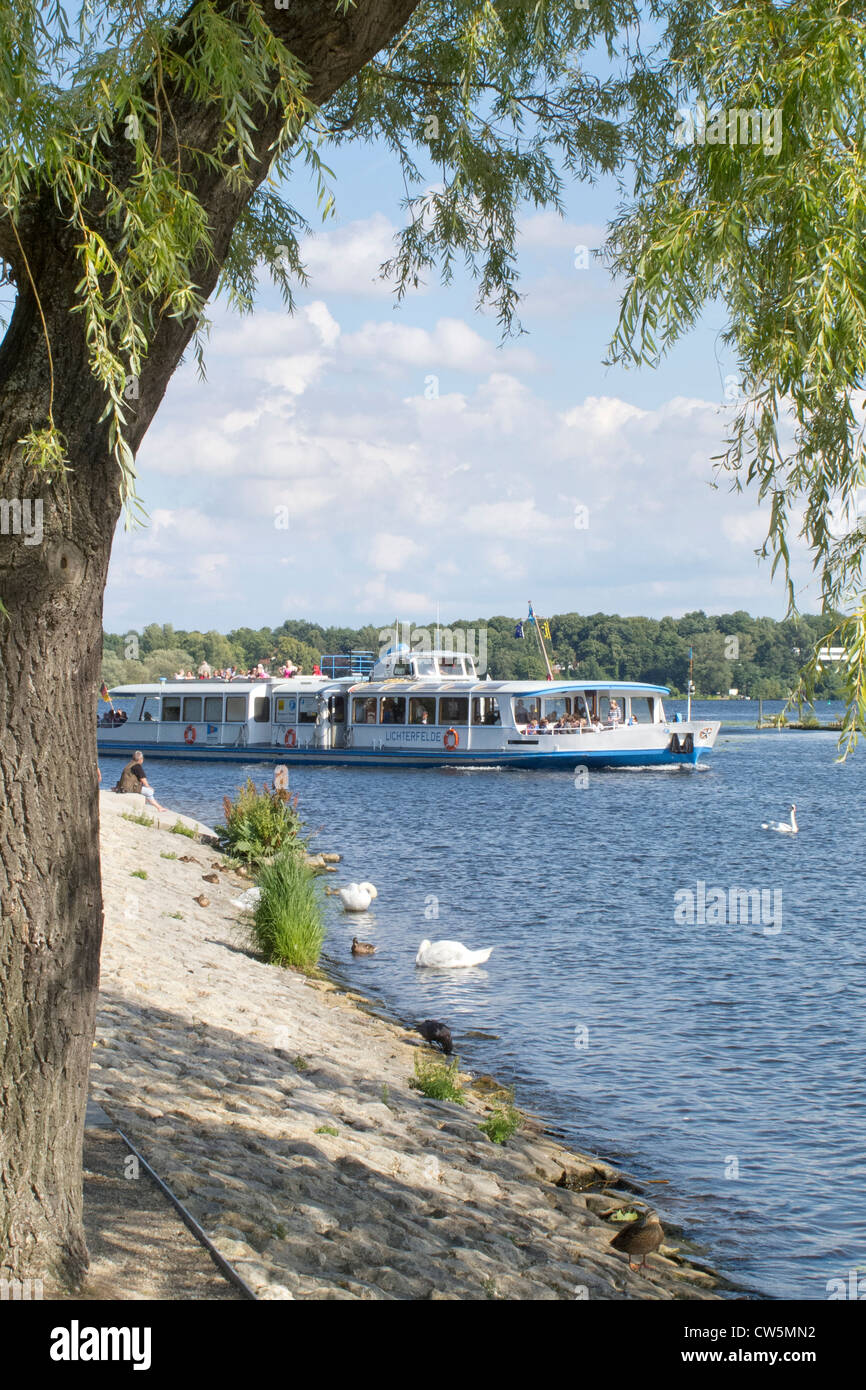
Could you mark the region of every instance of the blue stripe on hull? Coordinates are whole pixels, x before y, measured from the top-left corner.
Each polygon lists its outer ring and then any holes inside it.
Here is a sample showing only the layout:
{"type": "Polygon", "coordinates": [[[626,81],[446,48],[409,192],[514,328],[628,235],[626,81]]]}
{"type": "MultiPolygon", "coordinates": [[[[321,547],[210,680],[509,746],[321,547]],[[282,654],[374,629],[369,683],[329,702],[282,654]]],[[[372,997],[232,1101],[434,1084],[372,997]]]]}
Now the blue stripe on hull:
{"type": "MultiPolygon", "coordinates": [[[[668,748],[625,751],[604,751],[579,754],[566,750],[543,753],[469,752],[449,756],[438,750],[425,753],[402,750],[293,750],[277,746],[254,745],[250,747],[196,746],[181,742],[176,744],[144,745],[142,750],[148,758],[182,757],[189,760],[240,762],[262,761],[297,765],[439,767],[498,767],[571,769],[579,766],[596,767],[661,766],[694,765],[711,750],[701,747],[688,754],[672,754],[668,748]]],[[[139,744],[98,743],[98,754],[130,757],[139,744]]]]}

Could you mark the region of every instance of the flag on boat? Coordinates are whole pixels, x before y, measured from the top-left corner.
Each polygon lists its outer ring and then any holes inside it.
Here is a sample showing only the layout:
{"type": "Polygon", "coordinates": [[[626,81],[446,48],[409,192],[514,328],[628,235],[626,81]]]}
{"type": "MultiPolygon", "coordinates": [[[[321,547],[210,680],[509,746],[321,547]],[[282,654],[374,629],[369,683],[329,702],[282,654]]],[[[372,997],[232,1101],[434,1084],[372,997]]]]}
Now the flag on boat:
{"type": "Polygon", "coordinates": [[[540,622],[541,631],[543,636],[550,640],[551,637],[549,622],[547,619],[542,619],[540,622]]]}
{"type": "Polygon", "coordinates": [[[518,622],[515,628],[514,637],[523,639],[524,635],[523,623],[518,622]]]}
{"type": "Polygon", "coordinates": [[[100,692],[101,698],[105,701],[110,702],[110,697],[109,692],[107,686],[105,682],[103,682],[100,688],[100,692]]]}

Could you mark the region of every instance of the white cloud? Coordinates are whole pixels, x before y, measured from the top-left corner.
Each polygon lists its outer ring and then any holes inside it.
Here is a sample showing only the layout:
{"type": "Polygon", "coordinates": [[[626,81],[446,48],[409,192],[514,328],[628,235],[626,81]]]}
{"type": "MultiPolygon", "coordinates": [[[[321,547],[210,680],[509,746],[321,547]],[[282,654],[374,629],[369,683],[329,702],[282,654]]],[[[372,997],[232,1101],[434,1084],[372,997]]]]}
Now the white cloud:
{"type": "Polygon", "coordinates": [[[506,364],[517,370],[531,370],[535,364],[534,355],[524,348],[498,349],[463,320],[439,319],[433,330],[385,321],[367,323],[359,331],[342,337],[341,349],[347,356],[381,365],[413,366],[425,371],[435,368],[446,368],[453,372],[466,371],[477,373],[488,372],[506,364]]]}
{"type": "Polygon", "coordinates": [[[380,279],[380,266],[393,255],[395,227],[383,214],[377,213],[369,218],[355,221],[331,231],[319,231],[301,242],[301,259],[308,273],[310,286],[314,292],[341,293],[353,296],[367,295],[388,296],[393,295],[393,287],[380,279]]]}
{"type": "Polygon", "coordinates": [[[679,390],[667,401],[639,406],[617,394],[585,394],[577,383],[567,398],[554,400],[547,380],[520,347],[499,352],[484,323],[440,317],[432,328],[383,318],[346,333],[332,307],[316,300],[295,319],[274,313],[217,326],[209,383],[195,386],[186,367],[140,452],[141,491],[153,514],[149,531],[117,538],[106,620],[140,624],[157,616],[182,628],[277,623],[290,614],[329,621],[429,620],[441,600],[444,621],[458,613],[522,612],[529,591],[541,611],[677,612],[696,607],[769,609],[769,572],[746,564],[766,525],[751,496],[707,489],[726,429],[718,403],[679,390]],[[439,397],[422,394],[428,370],[441,378],[439,397]]]}

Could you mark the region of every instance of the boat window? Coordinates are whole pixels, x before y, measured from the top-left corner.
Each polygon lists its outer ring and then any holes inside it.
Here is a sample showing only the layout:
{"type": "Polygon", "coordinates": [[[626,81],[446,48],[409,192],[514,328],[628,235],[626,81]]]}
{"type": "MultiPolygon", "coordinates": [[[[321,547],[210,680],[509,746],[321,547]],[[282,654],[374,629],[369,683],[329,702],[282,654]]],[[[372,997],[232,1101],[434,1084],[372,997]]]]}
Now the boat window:
{"type": "MultiPolygon", "coordinates": [[[[650,697],[646,699],[646,706],[647,704],[649,722],[655,722],[654,698],[650,697]]],[[[641,701],[635,702],[640,706],[641,701]]]]}
{"type": "Polygon", "coordinates": [[[416,725],[427,724],[434,725],[436,721],[436,703],[435,698],[427,697],[412,697],[409,702],[409,723],[416,725]]]}
{"type": "Polygon", "coordinates": [[[222,722],[222,696],[209,696],[204,698],[204,719],[209,722],[216,723],[222,722]]]}
{"type": "Polygon", "coordinates": [[[472,701],[472,725],[496,725],[501,724],[501,715],[498,698],[493,697],[474,697],[472,701]]]}
{"type": "Polygon", "coordinates": [[[380,723],[404,724],[406,715],[406,697],[383,697],[381,702],[380,723]]]}
{"type": "Polygon", "coordinates": [[[294,696],[277,696],[275,699],[275,720],[280,723],[295,723],[297,712],[297,698],[294,696]]]}
{"type": "Polygon", "coordinates": [[[308,695],[299,697],[298,706],[298,723],[315,723],[317,714],[318,704],[318,698],[314,695],[308,695]]]}
{"type": "Polygon", "coordinates": [[[245,723],[247,718],[247,697],[243,695],[230,695],[225,698],[225,723],[245,723]]]}
{"type": "Polygon", "coordinates": [[[253,716],[254,722],[261,723],[269,722],[270,718],[270,699],[266,696],[255,696],[253,703],[253,716]]]}
{"type": "Polygon", "coordinates": [[[330,696],[329,706],[330,708],[330,718],[333,723],[341,723],[345,722],[346,715],[345,706],[345,699],[343,695],[330,696]]]}
{"type": "Polygon", "coordinates": [[[469,697],[449,697],[440,697],[439,706],[439,723],[450,725],[466,725],[468,721],[469,697]]]}
{"type": "Polygon", "coordinates": [[[410,677],[412,673],[410,666],[406,661],[395,663],[392,669],[392,673],[395,678],[401,678],[410,677]]]}
{"type": "Polygon", "coordinates": [[[101,716],[97,715],[97,724],[101,727],[116,727],[131,719],[141,697],[137,695],[116,695],[112,697],[112,703],[101,716]]]}
{"type": "Polygon", "coordinates": [[[160,700],[158,696],[147,696],[144,701],[141,716],[142,721],[147,722],[159,722],[160,712],[160,700]]]}
{"type": "Polygon", "coordinates": [[[566,696],[544,697],[544,714],[549,722],[554,722],[571,714],[571,698],[566,696]]]}
{"type": "Polygon", "coordinates": [[[540,718],[541,702],[540,697],[531,697],[517,696],[512,699],[515,724],[521,725],[540,718]]]}
{"type": "Polygon", "coordinates": [[[353,705],[353,724],[375,723],[377,716],[377,700],[373,696],[363,698],[355,698],[353,705]]]}
{"type": "Polygon", "coordinates": [[[583,693],[573,696],[573,711],[575,716],[580,720],[587,722],[591,719],[590,710],[586,695],[583,693]]]}
{"type": "Polygon", "coordinates": [[[179,722],[181,717],[181,702],[179,696],[169,696],[163,697],[162,706],[162,722],[179,722]]]}
{"type": "Polygon", "coordinates": [[[440,656],[438,661],[440,674],[444,677],[459,677],[464,675],[464,665],[462,656],[440,656]]]}
{"type": "Polygon", "coordinates": [[[184,697],[183,704],[183,717],[184,721],[201,721],[202,715],[202,697],[198,696],[194,697],[184,697]]]}
{"type": "Polygon", "coordinates": [[[435,659],[431,656],[419,656],[414,659],[415,673],[416,677],[435,677],[437,674],[435,659]]]}

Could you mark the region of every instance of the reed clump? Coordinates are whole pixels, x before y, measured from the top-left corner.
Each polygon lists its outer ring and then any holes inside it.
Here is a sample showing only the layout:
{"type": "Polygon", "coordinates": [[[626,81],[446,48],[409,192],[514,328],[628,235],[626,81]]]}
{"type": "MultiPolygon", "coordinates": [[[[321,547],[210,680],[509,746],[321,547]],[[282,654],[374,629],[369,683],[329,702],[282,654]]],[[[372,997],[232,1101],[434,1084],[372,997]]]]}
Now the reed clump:
{"type": "Polygon", "coordinates": [[[297,852],[285,848],[269,862],[262,865],[257,877],[257,885],[261,891],[250,929],[255,945],[269,962],[310,974],[316,971],[326,933],[321,889],[316,878],[297,852]]]}

